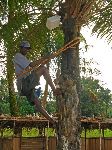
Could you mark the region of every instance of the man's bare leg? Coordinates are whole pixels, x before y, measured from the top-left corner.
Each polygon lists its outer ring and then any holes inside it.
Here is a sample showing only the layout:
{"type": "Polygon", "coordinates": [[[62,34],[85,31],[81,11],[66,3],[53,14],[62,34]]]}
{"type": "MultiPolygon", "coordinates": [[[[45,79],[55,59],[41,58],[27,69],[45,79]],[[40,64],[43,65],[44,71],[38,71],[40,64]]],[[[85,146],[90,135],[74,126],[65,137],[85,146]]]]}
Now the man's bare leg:
{"type": "MultiPolygon", "coordinates": [[[[43,75],[45,79],[48,83],[53,91],[54,96],[55,95],[58,95],[58,92],[53,83],[51,77],[49,73],[49,71],[45,66],[41,66],[37,69],[39,70],[36,70],[37,76],[40,77],[43,75]]],[[[35,104],[36,110],[38,111],[47,119],[52,123],[53,123],[53,124],[57,122],[47,113],[47,112],[41,105],[40,101],[37,99],[36,98],[34,102],[35,104]]]]}
{"type": "Polygon", "coordinates": [[[47,119],[53,124],[57,122],[47,113],[47,112],[42,106],[40,102],[37,98],[35,98],[34,103],[35,103],[35,107],[36,111],[38,111],[47,119]]]}
{"type": "Polygon", "coordinates": [[[39,78],[40,77],[43,75],[45,79],[48,83],[53,91],[54,94],[56,91],[56,89],[52,81],[51,77],[47,68],[43,66],[39,66],[41,67],[37,70],[36,71],[36,72],[39,78]]]}

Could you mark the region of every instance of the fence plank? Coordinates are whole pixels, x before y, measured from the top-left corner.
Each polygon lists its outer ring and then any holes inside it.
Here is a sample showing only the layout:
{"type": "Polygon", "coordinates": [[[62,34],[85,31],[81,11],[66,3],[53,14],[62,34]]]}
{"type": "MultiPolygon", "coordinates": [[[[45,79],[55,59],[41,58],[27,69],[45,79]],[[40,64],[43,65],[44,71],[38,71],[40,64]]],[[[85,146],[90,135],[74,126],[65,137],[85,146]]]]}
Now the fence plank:
{"type": "Polygon", "coordinates": [[[21,150],[46,150],[46,137],[38,137],[34,138],[22,138],[21,141],[21,150]]]}
{"type": "MultiPolygon", "coordinates": [[[[49,137],[47,142],[46,137],[42,137],[28,138],[20,138],[22,139],[15,137],[17,138],[0,138],[0,150],[52,150],[56,150],[56,137],[49,137]],[[21,144],[21,148],[18,149],[18,148],[21,144]],[[48,149],[47,148],[48,146],[48,149]]],[[[85,146],[85,139],[83,138],[81,138],[81,150],[100,150],[100,140],[99,138],[87,138],[86,141],[86,149],[85,146]]],[[[112,150],[112,138],[102,138],[102,145],[101,143],[102,148],[101,150],[112,150]]]]}
{"type": "Polygon", "coordinates": [[[3,138],[2,140],[3,144],[2,142],[3,146],[2,148],[4,148],[0,150],[12,150],[12,144],[13,146],[12,141],[12,139],[10,138],[3,138]]]}
{"type": "Polygon", "coordinates": [[[48,150],[56,150],[56,137],[49,137],[48,144],[48,150]]]}
{"type": "Polygon", "coordinates": [[[12,146],[13,146],[12,150],[20,150],[21,148],[21,138],[19,137],[13,137],[12,140],[12,146]]]}

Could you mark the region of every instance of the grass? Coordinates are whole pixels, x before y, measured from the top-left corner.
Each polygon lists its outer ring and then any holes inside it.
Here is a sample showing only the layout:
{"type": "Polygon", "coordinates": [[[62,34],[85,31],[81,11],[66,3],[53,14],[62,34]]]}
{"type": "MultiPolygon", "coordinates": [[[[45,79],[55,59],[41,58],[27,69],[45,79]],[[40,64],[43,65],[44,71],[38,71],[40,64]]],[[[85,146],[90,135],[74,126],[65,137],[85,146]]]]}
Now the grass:
{"type": "MultiPolygon", "coordinates": [[[[101,129],[101,133],[100,130],[96,129],[97,130],[87,130],[86,135],[87,138],[97,137],[101,137],[99,136],[103,137],[103,133],[101,129]]],[[[112,131],[108,129],[104,130],[104,137],[112,137],[112,131]]],[[[83,129],[81,136],[81,137],[85,137],[85,131],[83,129]]]]}
{"type": "MultiPolygon", "coordinates": [[[[36,128],[29,129],[23,128],[22,132],[22,136],[25,137],[35,137],[39,136],[39,130],[36,128]]],[[[50,128],[46,128],[44,133],[44,130],[42,133],[43,137],[44,135],[49,137],[50,136],[55,136],[55,130],[54,130],[50,128]]]]}
{"type": "MultiPolygon", "coordinates": [[[[35,137],[39,136],[39,130],[36,128],[31,128],[33,129],[27,128],[23,128],[22,131],[22,137],[35,137]]],[[[100,130],[96,129],[97,130],[87,130],[86,133],[86,137],[89,138],[99,137],[102,136],[103,138],[103,133],[101,132],[100,134],[100,130]]],[[[4,135],[2,136],[4,137],[9,137],[13,136],[13,130],[11,129],[4,129],[1,133],[0,131],[0,136],[4,135]]],[[[50,128],[46,128],[44,133],[43,131],[42,133],[43,137],[44,135],[49,137],[50,136],[55,136],[55,130],[54,130],[50,128]]],[[[104,130],[104,137],[112,137],[112,131],[108,129],[104,130]]],[[[81,134],[81,137],[85,137],[85,131],[83,130],[81,134]]]]}
{"type": "MultiPolygon", "coordinates": [[[[23,128],[22,131],[22,137],[36,137],[40,136],[38,128],[31,128],[33,129],[29,128],[23,128]]],[[[1,138],[2,136],[5,137],[12,137],[13,135],[13,130],[11,129],[5,129],[1,131],[0,134],[1,138]]],[[[50,136],[55,136],[55,130],[50,128],[45,128],[45,132],[43,131],[41,135],[43,135],[44,137],[44,135],[49,137],[50,136]]]]}

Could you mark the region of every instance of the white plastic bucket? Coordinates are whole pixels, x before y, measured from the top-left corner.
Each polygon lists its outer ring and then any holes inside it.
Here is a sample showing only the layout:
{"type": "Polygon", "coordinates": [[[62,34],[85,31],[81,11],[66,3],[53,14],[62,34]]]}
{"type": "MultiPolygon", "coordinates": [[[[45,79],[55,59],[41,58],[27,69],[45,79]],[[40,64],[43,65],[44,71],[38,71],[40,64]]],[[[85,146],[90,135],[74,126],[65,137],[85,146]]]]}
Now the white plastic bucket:
{"type": "Polygon", "coordinates": [[[57,27],[59,27],[60,21],[61,16],[56,15],[48,18],[47,17],[46,27],[51,30],[57,27]]]}

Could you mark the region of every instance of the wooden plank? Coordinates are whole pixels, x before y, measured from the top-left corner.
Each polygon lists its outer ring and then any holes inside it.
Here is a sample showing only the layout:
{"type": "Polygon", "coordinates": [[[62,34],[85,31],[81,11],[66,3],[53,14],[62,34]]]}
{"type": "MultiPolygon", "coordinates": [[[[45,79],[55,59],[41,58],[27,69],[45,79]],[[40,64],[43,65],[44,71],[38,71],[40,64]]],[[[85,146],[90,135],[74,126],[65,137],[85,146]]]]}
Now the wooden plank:
{"type": "Polygon", "coordinates": [[[21,138],[19,137],[13,137],[12,142],[12,146],[13,146],[12,150],[21,150],[21,138]]]}
{"type": "Polygon", "coordinates": [[[12,145],[12,139],[3,138],[3,149],[1,150],[12,150],[12,147],[13,143],[12,145]]]}
{"type": "Polygon", "coordinates": [[[112,138],[105,138],[105,150],[112,150],[112,138]]]}
{"type": "Polygon", "coordinates": [[[89,139],[86,138],[86,141],[85,138],[81,138],[80,142],[81,140],[81,150],[90,150],[89,147],[89,139]],[[85,142],[86,142],[86,143],[85,144],[85,142]]]}
{"type": "Polygon", "coordinates": [[[49,137],[48,142],[48,150],[56,150],[56,137],[49,137]]]}
{"type": "Polygon", "coordinates": [[[22,138],[21,145],[21,150],[46,150],[46,137],[38,137],[34,138],[22,138]]]}

